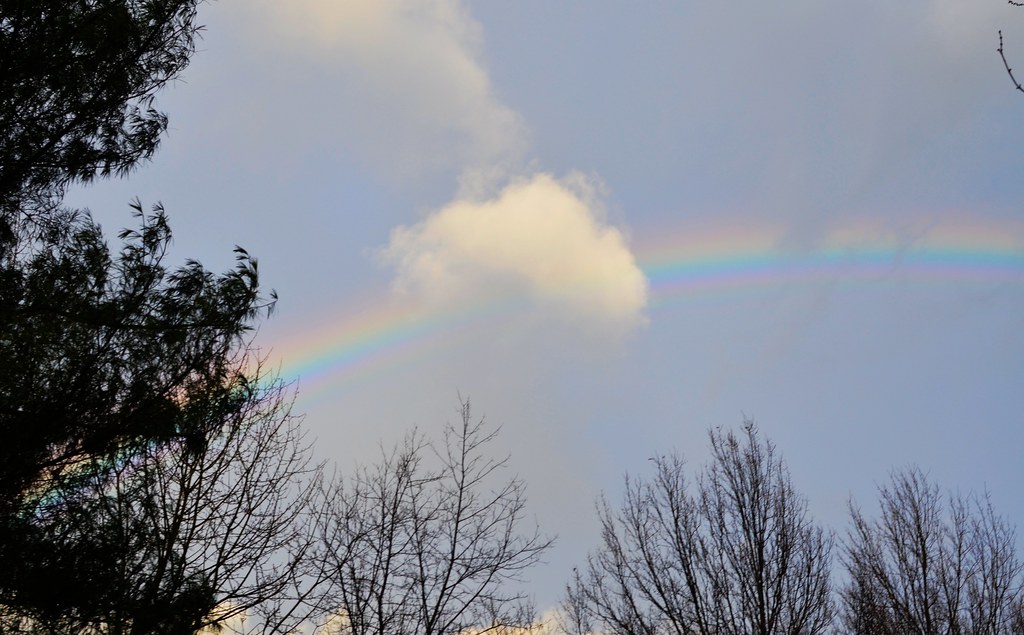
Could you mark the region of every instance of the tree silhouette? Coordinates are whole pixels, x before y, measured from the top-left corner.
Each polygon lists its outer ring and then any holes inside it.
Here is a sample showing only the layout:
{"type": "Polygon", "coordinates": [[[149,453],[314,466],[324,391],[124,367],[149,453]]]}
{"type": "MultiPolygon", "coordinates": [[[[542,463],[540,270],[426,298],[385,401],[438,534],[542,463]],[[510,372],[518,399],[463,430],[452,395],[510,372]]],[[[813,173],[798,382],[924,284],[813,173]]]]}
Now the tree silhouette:
{"type": "Polygon", "coordinates": [[[70,183],[126,173],[153,154],[168,120],[154,105],[155,94],[187,66],[199,27],[194,24],[197,0],[0,0],[0,291],[0,572],[0,631],[88,633],[188,633],[245,613],[263,628],[285,630],[293,628],[317,579],[309,531],[317,473],[289,411],[283,386],[262,373],[249,339],[256,321],[272,309],[276,296],[260,292],[257,262],[238,247],[236,267],[218,276],[193,260],[173,269],[165,261],[172,234],[161,206],[146,214],[138,201],[133,206],[138,228],[120,233],[121,247],[113,251],[89,214],[62,207],[62,195],[70,183]]]}
{"type": "Polygon", "coordinates": [[[808,520],[806,503],[792,487],[787,472],[771,443],[761,440],[753,423],[746,423],[743,434],[710,432],[712,459],[692,487],[685,477],[684,463],[678,456],[654,457],[655,475],[649,480],[626,479],[625,501],[616,511],[603,499],[597,508],[602,528],[601,546],[589,557],[586,567],[575,572],[564,603],[565,629],[575,635],[598,632],[620,635],[691,634],[767,635],[789,633],[824,633],[831,623],[830,572],[831,537],[808,520]]]}
{"type": "Polygon", "coordinates": [[[271,306],[259,296],[257,263],[241,251],[236,269],[217,277],[194,262],[171,272],[162,264],[171,233],[162,214],[141,215],[141,229],[125,233],[123,251],[114,258],[92,220],[81,216],[22,267],[3,270],[13,282],[1,315],[3,344],[0,348],[0,570],[0,605],[10,621],[57,626],[65,632],[163,632],[168,624],[200,626],[213,619],[222,621],[241,611],[263,613],[261,625],[296,614],[296,601],[305,600],[304,573],[312,543],[307,528],[317,474],[286,407],[284,389],[255,364],[246,339],[252,319],[271,306]]]}
{"type": "Polygon", "coordinates": [[[69,181],[89,181],[97,176],[122,175],[152,155],[167,124],[167,117],[155,108],[154,98],[159,89],[178,76],[189,62],[199,28],[194,22],[197,0],[0,0],[0,137],[0,206],[6,222],[12,225],[19,217],[55,207],[69,181]]]}
{"type": "Polygon", "coordinates": [[[310,463],[308,449],[288,408],[287,393],[279,383],[266,384],[241,375],[233,378],[231,390],[219,394],[220,408],[204,407],[192,415],[221,420],[216,433],[208,434],[201,445],[186,439],[123,456],[112,466],[87,471],[93,477],[86,483],[49,493],[34,511],[36,529],[46,532],[48,552],[7,573],[16,577],[22,620],[41,631],[83,633],[188,633],[244,615],[254,631],[289,632],[298,626],[311,610],[306,602],[317,581],[316,572],[309,569],[314,540],[312,512],[318,466],[310,463]]]}
{"type": "Polygon", "coordinates": [[[851,503],[852,526],[846,544],[845,562],[848,581],[841,594],[844,627],[849,634],[919,634],[962,633],[996,635],[1021,633],[1022,565],[1016,554],[1014,529],[996,514],[985,497],[954,495],[944,496],[919,468],[894,473],[890,485],[879,488],[880,516],[872,521],[851,503]]]}
{"type": "Polygon", "coordinates": [[[118,256],[112,255],[97,226],[87,215],[71,216],[60,230],[49,232],[31,257],[1,268],[0,327],[0,509],[10,512],[70,477],[84,458],[130,452],[134,447],[187,435],[202,437],[203,429],[182,429],[181,403],[225,381],[236,370],[233,356],[257,316],[272,307],[273,300],[260,297],[257,262],[240,250],[236,269],[218,277],[194,261],[173,272],[163,262],[171,233],[161,209],[148,216],[136,208],[141,229],[123,233],[124,245],[118,256]]]}
{"type": "Polygon", "coordinates": [[[464,402],[457,423],[446,428],[444,445],[436,449],[414,432],[377,466],[361,469],[348,485],[340,480],[333,491],[331,508],[323,533],[330,581],[324,606],[334,617],[332,632],[348,635],[454,635],[470,628],[481,630],[530,626],[533,615],[521,593],[506,586],[536,562],[551,543],[536,531],[521,533],[525,501],[524,484],[516,478],[504,480],[497,477],[507,462],[487,456],[486,447],[498,433],[471,419],[469,402],[464,402]],[[428,465],[432,454],[440,463],[432,470],[428,465]]]}

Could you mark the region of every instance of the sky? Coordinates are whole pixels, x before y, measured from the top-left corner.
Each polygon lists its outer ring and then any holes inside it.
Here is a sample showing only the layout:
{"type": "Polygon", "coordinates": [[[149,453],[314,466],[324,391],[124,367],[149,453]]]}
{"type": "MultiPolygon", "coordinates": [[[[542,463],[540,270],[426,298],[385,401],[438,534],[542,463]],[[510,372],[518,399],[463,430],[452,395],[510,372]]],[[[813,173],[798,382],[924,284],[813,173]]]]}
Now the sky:
{"type": "Polygon", "coordinates": [[[265,286],[280,294],[276,313],[261,326],[255,341],[298,391],[296,402],[321,456],[344,472],[375,459],[413,427],[437,437],[465,398],[502,433],[494,448],[527,483],[530,518],[558,541],[528,583],[540,609],[555,605],[571,571],[597,543],[596,496],[617,500],[624,474],[649,475],[649,456],[678,450],[696,471],[706,460],[709,428],[737,428],[749,417],[776,444],[817,522],[843,534],[850,499],[870,511],[877,490],[894,468],[919,465],[946,489],[989,491],[996,509],[1021,528],[1024,430],[1024,95],[1014,90],[995,48],[1002,28],[1008,57],[1024,67],[1024,12],[998,0],[939,0],[755,3],[411,0],[404,2],[219,0],[200,7],[204,36],[184,77],[159,96],[171,127],[154,160],[129,178],[75,189],[67,202],[90,209],[110,235],[131,223],[129,200],[165,204],[175,236],[172,259],[197,258],[214,271],[230,268],[236,243],[257,257],[265,286]]]}

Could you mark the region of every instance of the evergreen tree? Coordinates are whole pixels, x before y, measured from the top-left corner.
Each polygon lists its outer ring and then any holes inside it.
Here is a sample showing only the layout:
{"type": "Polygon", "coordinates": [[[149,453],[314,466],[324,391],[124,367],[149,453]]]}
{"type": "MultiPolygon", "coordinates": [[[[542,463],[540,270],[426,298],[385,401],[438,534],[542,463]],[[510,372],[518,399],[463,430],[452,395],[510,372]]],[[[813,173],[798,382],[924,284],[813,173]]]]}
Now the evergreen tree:
{"type": "Polygon", "coordinates": [[[167,125],[167,116],[154,107],[157,90],[176,78],[189,62],[199,28],[194,22],[198,0],[0,0],[0,127],[0,202],[7,224],[58,206],[65,186],[74,181],[88,181],[98,176],[124,175],[154,152],[167,125]]]}
{"type": "Polygon", "coordinates": [[[307,592],[302,582],[311,539],[306,521],[317,473],[291,414],[283,385],[261,373],[248,339],[258,317],[272,309],[276,297],[260,293],[257,262],[239,247],[236,268],[218,276],[192,260],[175,269],[165,263],[171,233],[162,208],[132,204],[138,228],[120,233],[121,248],[112,249],[89,213],[64,208],[61,197],[69,184],[125,174],[154,153],[168,118],[154,107],[156,94],[188,64],[199,28],[194,22],[198,0],[0,0],[0,289],[0,572],[0,631],[91,633],[189,633],[239,614],[257,615],[265,628],[287,630],[307,592]]]}

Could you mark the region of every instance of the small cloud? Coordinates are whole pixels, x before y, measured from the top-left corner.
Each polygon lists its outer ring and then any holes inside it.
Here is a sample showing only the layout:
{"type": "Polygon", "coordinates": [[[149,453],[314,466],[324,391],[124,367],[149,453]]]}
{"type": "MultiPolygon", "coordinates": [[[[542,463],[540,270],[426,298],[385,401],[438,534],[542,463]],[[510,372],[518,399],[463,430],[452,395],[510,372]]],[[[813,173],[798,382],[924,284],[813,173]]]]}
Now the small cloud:
{"type": "Polygon", "coordinates": [[[384,261],[396,269],[395,290],[431,307],[522,299],[539,312],[589,330],[624,333],[644,323],[643,311],[647,302],[647,282],[621,231],[604,222],[595,185],[576,174],[560,181],[543,173],[508,184],[496,197],[482,200],[456,200],[415,225],[396,227],[381,254],[384,261]]]}

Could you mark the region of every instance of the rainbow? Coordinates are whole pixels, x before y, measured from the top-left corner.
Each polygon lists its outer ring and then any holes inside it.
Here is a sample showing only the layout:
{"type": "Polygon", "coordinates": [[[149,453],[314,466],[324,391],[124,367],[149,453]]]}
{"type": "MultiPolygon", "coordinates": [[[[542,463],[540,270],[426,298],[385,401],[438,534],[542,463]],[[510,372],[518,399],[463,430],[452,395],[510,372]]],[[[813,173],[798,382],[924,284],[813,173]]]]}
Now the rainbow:
{"type": "Polygon", "coordinates": [[[1024,222],[1013,220],[983,224],[959,218],[940,222],[905,226],[894,231],[879,221],[852,223],[833,229],[811,245],[795,244],[780,229],[746,224],[737,229],[717,227],[681,229],[641,243],[636,253],[651,285],[652,309],[708,295],[797,283],[830,282],[871,284],[897,280],[908,280],[935,284],[982,283],[1024,283],[1024,222]]]}
{"type": "MultiPolygon", "coordinates": [[[[860,221],[833,228],[811,244],[794,243],[782,228],[749,222],[712,225],[682,224],[671,230],[641,234],[633,241],[634,253],[649,282],[649,315],[657,321],[658,313],[706,297],[721,297],[784,285],[830,282],[873,285],[902,280],[939,285],[976,284],[1009,284],[1024,288],[1024,222],[1011,219],[993,221],[953,217],[894,228],[884,221],[860,221]]],[[[329,387],[336,390],[400,365],[428,358],[431,353],[467,341],[467,334],[501,327],[501,323],[524,304],[511,297],[445,311],[428,311],[390,296],[365,298],[318,327],[311,328],[274,348],[283,352],[281,370],[285,378],[298,380],[302,399],[314,398],[329,387]]]]}
{"type": "Polygon", "coordinates": [[[455,346],[469,334],[482,331],[502,316],[517,310],[515,298],[471,306],[464,305],[448,311],[426,310],[417,304],[389,295],[364,298],[329,322],[310,329],[304,336],[293,338],[275,349],[287,351],[279,369],[283,380],[297,382],[304,403],[308,403],[332,386],[347,385],[399,364],[427,358],[433,352],[443,348],[455,346]]]}

